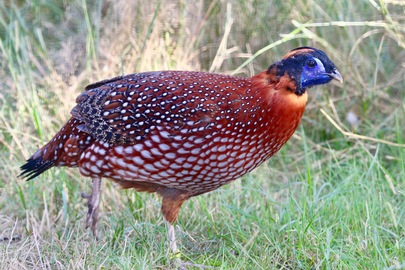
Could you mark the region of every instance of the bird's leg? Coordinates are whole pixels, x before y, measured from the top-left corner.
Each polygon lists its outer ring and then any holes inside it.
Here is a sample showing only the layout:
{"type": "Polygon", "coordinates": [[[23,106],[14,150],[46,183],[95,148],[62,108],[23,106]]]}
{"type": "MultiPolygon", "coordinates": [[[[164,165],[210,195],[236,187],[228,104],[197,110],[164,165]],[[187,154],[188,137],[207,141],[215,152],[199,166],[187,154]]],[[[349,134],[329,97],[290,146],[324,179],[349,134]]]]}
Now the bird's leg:
{"type": "Polygon", "coordinates": [[[181,206],[189,197],[188,192],[171,188],[166,188],[164,189],[158,190],[159,194],[163,197],[161,210],[168,230],[169,252],[170,253],[171,261],[174,265],[175,269],[183,270],[192,267],[202,269],[207,269],[208,267],[204,265],[195,264],[188,262],[183,262],[181,259],[181,255],[177,245],[175,234],[175,228],[173,224],[176,220],[181,206]]]}
{"type": "Polygon", "coordinates": [[[183,265],[183,263],[180,257],[180,252],[177,246],[177,243],[175,235],[175,228],[173,224],[165,219],[164,219],[167,226],[168,232],[169,249],[170,257],[172,258],[174,265],[176,269],[186,269],[183,265]]]}
{"type": "Polygon", "coordinates": [[[178,257],[179,253],[180,253],[178,249],[175,234],[175,230],[174,225],[165,219],[166,224],[168,228],[168,236],[169,246],[169,250],[172,254],[174,257],[178,257]]]}
{"type": "Polygon", "coordinates": [[[168,228],[168,232],[169,250],[173,264],[174,264],[175,269],[181,270],[185,270],[189,268],[190,267],[192,267],[200,269],[208,269],[209,267],[204,265],[189,263],[191,262],[186,262],[182,261],[180,257],[181,253],[177,246],[177,243],[175,235],[175,229],[174,225],[165,219],[165,222],[168,228]]]}
{"type": "Polygon", "coordinates": [[[97,239],[97,231],[98,213],[100,201],[100,195],[101,183],[102,181],[100,177],[95,177],[93,178],[92,179],[92,190],[91,194],[87,194],[83,193],[81,194],[84,199],[85,197],[88,201],[88,211],[86,221],[86,228],[89,228],[91,226],[92,231],[95,238],[97,239]]]}

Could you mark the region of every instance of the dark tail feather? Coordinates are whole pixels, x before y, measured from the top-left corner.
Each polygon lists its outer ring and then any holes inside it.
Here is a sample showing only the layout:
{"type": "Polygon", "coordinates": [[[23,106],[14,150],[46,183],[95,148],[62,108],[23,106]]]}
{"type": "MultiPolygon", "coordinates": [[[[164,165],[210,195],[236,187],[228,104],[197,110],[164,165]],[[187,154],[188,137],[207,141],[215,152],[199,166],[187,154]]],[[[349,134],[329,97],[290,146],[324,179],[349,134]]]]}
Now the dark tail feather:
{"type": "Polygon", "coordinates": [[[72,117],[52,139],[31,157],[27,161],[24,165],[20,167],[22,172],[18,177],[21,177],[30,180],[41,174],[54,166],[66,166],[70,167],[77,166],[78,159],[86,147],[93,142],[92,138],[86,133],[80,131],[77,127],[83,124],[82,122],[72,117]],[[66,148],[68,152],[64,152],[66,148]]]}
{"type": "Polygon", "coordinates": [[[28,181],[32,179],[41,174],[55,165],[55,161],[53,160],[44,160],[41,156],[37,158],[34,158],[35,154],[32,158],[28,159],[26,163],[22,166],[20,168],[22,171],[20,175],[18,177],[24,178],[28,181]]]}
{"type": "Polygon", "coordinates": [[[66,140],[66,136],[64,140],[60,132],[55,135],[53,139],[37,151],[27,160],[25,164],[20,167],[22,173],[17,177],[25,178],[27,181],[32,179],[54,166],[55,166],[58,159],[63,152],[63,146],[66,140]]]}

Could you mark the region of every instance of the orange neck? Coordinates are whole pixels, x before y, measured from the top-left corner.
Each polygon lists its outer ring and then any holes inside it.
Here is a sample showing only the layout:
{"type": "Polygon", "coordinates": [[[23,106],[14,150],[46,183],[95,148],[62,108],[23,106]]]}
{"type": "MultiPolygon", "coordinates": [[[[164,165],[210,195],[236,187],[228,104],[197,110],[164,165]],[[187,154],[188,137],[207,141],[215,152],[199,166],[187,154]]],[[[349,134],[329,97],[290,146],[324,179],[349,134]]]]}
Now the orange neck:
{"type": "Polygon", "coordinates": [[[257,90],[256,97],[261,100],[260,104],[263,110],[262,121],[267,124],[259,131],[267,135],[266,136],[265,148],[268,149],[267,153],[271,156],[281,148],[293,134],[298,126],[304,112],[308,97],[307,93],[300,95],[294,94],[295,86],[291,79],[286,75],[277,80],[273,78],[266,72],[262,72],[252,78],[252,89],[257,90]]]}

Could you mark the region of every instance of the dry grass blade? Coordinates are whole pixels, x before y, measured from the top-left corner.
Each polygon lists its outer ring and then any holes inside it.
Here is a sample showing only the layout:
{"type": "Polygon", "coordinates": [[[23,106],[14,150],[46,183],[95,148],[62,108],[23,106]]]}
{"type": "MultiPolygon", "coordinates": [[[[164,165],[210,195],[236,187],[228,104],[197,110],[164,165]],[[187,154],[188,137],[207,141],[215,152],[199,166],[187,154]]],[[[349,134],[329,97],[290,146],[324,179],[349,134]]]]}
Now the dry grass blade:
{"type": "Polygon", "coordinates": [[[379,139],[363,135],[356,134],[348,131],[346,131],[340,126],[337,123],[330,115],[328,115],[326,111],[321,108],[320,110],[323,115],[330,121],[335,128],[345,136],[352,139],[365,140],[374,142],[388,145],[396,147],[400,147],[405,148],[405,144],[401,144],[388,141],[387,140],[379,139]]]}
{"type": "MultiPolygon", "coordinates": [[[[384,140],[374,138],[362,135],[355,134],[351,132],[346,131],[341,127],[338,125],[336,121],[321,108],[320,110],[323,115],[345,136],[356,140],[366,140],[384,144],[397,147],[405,147],[405,145],[404,144],[400,144],[394,143],[384,140]]],[[[394,185],[394,182],[392,178],[387,171],[376,158],[375,156],[370,153],[369,149],[360,141],[360,145],[373,160],[384,174],[384,176],[390,188],[394,195],[398,194],[397,190],[394,185]]]]}

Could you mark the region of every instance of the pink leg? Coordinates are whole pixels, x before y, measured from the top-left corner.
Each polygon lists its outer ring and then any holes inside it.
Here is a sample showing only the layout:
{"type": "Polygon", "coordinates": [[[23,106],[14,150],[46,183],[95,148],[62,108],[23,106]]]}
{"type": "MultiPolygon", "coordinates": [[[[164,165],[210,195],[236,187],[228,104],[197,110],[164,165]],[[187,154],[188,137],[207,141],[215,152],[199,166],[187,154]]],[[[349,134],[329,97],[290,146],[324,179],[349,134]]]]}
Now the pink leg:
{"type": "Polygon", "coordinates": [[[97,177],[92,179],[92,190],[91,194],[87,194],[83,193],[81,194],[83,198],[85,198],[89,201],[87,202],[88,206],[88,211],[86,221],[86,228],[89,228],[91,226],[92,231],[95,238],[97,239],[97,231],[98,213],[100,201],[100,192],[102,179],[99,177],[97,177]]]}

